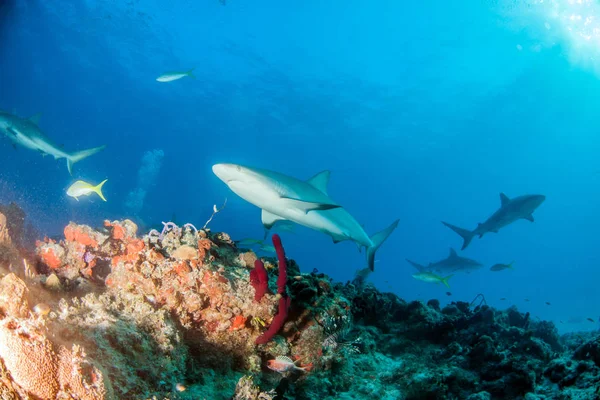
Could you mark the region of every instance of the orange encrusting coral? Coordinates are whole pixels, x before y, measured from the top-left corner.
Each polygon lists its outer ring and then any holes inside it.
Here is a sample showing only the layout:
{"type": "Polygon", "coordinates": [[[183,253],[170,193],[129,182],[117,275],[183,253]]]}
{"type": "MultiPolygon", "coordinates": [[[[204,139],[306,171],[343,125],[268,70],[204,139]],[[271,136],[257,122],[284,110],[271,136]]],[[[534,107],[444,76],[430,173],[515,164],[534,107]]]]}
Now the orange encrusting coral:
{"type": "Polygon", "coordinates": [[[56,269],[60,268],[61,264],[61,259],[57,256],[52,248],[45,248],[41,253],[41,258],[44,263],[51,269],[56,269]]]}
{"type": "Polygon", "coordinates": [[[229,329],[230,331],[237,330],[244,328],[247,318],[241,315],[238,315],[233,318],[232,323],[229,329]]]}
{"type": "Polygon", "coordinates": [[[125,238],[125,229],[122,227],[118,225],[115,225],[114,227],[113,225],[112,238],[116,240],[121,240],[125,238]]]}
{"type": "Polygon", "coordinates": [[[198,251],[200,260],[204,260],[208,251],[212,246],[213,242],[209,239],[203,238],[198,241],[198,251]]]}
{"type": "Polygon", "coordinates": [[[90,246],[96,248],[98,245],[97,241],[90,236],[84,232],[77,226],[71,224],[66,226],[64,230],[64,234],[67,241],[76,242],[86,246],[90,246]]]}
{"type": "Polygon", "coordinates": [[[144,242],[140,239],[134,239],[128,242],[126,246],[126,250],[125,254],[117,255],[112,258],[112,264],[113,266],[117,265],[120,261],[129,262],[133,262],[137,260],[141,251],[145,248],[144,242]]]}

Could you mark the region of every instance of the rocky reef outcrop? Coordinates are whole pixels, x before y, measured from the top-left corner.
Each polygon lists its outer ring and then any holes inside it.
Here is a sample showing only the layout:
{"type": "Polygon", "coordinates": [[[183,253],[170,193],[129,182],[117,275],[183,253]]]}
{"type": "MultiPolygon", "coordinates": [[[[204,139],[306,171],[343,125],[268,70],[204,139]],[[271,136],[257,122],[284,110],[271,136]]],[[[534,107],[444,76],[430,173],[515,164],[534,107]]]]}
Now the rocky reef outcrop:
{"type": "Polygon", "coordinates": [[[559,337],[552,323],[534,320],[514,308],[502,310],[457,301],[441,309],[438,301],[407,302],[390,293],[383,293],[371,286],[335,283],[322,272],[302,273],[290,253],[283,263],[268,257],[260,261],[253,252],[238,248],[227,234],[166,223],[162,232],[152,231],[139,236],[134,221],[105,221],[97,228],[71,223],[64,230],[64,239],[56,241],[48,238],[38,241],[34,254],[13,246],[10,229],[1,243],[28,267],[15,268],[12,262],[0,264],[0,399],[10,399],[356,399],[596,399],[600,385],[600,335],[559,337]],[[266,364],[278,356],[287,356],[305,371],[272,371],[266,364]],[[283,323],[276,335],[258,342],[281,315],[282,299],[287,305],[283,323]],[[253,266],[262,264],[261,279],[250,279],[253,266]],[[260,296],[256,296],[257,282],[264,283],[260,296]]]}

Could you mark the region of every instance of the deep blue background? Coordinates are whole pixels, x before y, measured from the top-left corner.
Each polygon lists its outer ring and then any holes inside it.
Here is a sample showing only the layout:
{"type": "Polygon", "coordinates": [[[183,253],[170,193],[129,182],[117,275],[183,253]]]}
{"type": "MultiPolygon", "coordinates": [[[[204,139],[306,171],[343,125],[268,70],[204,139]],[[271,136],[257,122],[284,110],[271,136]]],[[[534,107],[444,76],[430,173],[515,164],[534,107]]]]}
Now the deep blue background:
{"type": "MultiPolygon", "coordinates": [[[[527,1],[446,2],[423,1],[408,5],[398,1],[308,0],[295,5],[279,1],[230,1],[226,7],[214,0],[165,3],[158,0],[118,2],[25,1],[9,0],[0,3],[0,108],[26,116],[42,112],[41,129],[69,151],[107,144],[107,150],[76,165],[71,179],[64,163],[22,148],[15,151],[5,139],[0,142],[0,203],[17,199],[44,234],[57,235],[70,220],[99,226],[103,219],[134,217],[139,223],[159,224],[175,215],[180,223],[189,221],[201,226],[211,214],[212,206],[228,198],[227,208],[214,219],[211,229],[229,232],[234,239],[262,236],[259,210],[233,195],[211,172],[212,163],[231,162],[268,168],[306,179],[325,168],[332,171],[329,195],[346,207],[372,234],[400,217],[399,227],[377,254],[376,273],[370,277],[377,286],[408,299],[470,300],[480,292],[495,306],[514,304],[542,318],[555,320],[561,330],[598,328],[593,322],[567,323],[570,318],[598,318],[599,247],[600,89],[596,65],[598,38],[586,39],[590,27],[571,15],[591,14],[596,6],[540,6],[527,1]],[[425,263],[447,256],[449,246],[460,248],[461,238],[440,224],[441,219],[471,229],[497,209],[501,190],[510,197],[530,193],[546,194],[547,200],[535,214],[536,223],[522,221],[472,243],[464,254],[487,264],[480,272],[452,277],[452,297],[445,296],[445,287],[416,281],[405,258],[425,263]],[[124,205],[128,193],[135,188],[143,154],[152,149],[164,150],[163,165],[139,215],[133,217],[124,205]],[[75,177],[97,182],[107,177],[106,204],[93,197],[76,202],[64,193],[75,177]],[[154,78],[166,71],[194,68],[197,78],[159,84],[154,78]],[[487,270],[493,263],[515,261],[515,270],[495,274],[487,270]]],[[[317,268],[344,282],[366,263],[350,242],[334,245],[328,236],[300,228],[282,236],[288,255],[298,261],[305,272],[317,268]]]]}

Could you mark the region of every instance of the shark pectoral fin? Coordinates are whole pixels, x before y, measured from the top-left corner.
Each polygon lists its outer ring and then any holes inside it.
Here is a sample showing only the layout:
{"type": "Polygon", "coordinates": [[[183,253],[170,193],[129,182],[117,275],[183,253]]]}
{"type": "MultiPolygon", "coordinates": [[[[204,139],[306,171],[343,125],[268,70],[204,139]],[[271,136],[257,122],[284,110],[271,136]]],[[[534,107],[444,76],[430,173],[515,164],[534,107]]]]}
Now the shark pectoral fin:
{"type": "Polygon", "coordinates": [[[41,113],[38,113],[28,118],[28,120],[35,124],[35,125],[39,125],[39,122],[41,117],[41,113]]]}
{"type": "Polygon", "coordinates": [[[534,218],[532,214],[529,215],[524,217],[524,219],[525,219],[531,222],[534,222],[534,218]]]}
{"type": "MultiPolygon", "coordinates": [[[[350,239],[346,236],[333,234],[331,234],[332,239],[334,244],[338,244],[337,243],[350,239]]],[[[360,244],[359,247],[360,249],[360,244]]]]}
{"type": "Polygon", "coordinates": [[[17,147],[15,143],[12,143],[12,148],[13,146],[14,150],[17,150],[17,147]]]}
{"type": "MultiPolygon", "coordinates": [[[[265,210],[262,210],[261,219],[262,219],[262,223],[265,228],[265,229],[270,230],[276,222],[286,219],[279,216],[269,212],[265,210]]],[[[265,238],[267,234],[268,233],[265,233],[265,238]]]]}
{"type": "Polygon", "coordinates": [[[330,172],[329,170],[325,170],[325,171],[320,172],[309,179],[307,182],[317,189],[323,193],[327,195],[327,188],[330,176],[330,172]]]}
{"type": "Polygon", "coordinates": [[[338,208],[342,207],[341,206],[334,204],[321,203],[315,202],[305,201],[298,199],[291,198],[285,197],[280,198],[285,201],[287,208],[300,210],[306,214],[310,211],[323,211],[338,208]]]}

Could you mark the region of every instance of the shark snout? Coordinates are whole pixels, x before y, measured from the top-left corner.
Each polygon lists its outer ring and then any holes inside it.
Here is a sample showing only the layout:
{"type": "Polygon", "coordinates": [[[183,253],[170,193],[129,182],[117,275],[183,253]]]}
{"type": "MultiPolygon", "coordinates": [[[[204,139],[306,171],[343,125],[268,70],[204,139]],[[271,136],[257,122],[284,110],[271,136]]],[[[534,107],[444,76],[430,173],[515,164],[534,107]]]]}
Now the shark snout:
{"type": "Polygon", "coordinates": [[[532,201],[535,205],[536,208],[540,205],[545,201],[546,197],[545,195],[533,195],[532,197],[532,201]]]}
{"type": "Polygon", "coordinates": [[[234,180],[236,175],[240,173],[241,167],[235,164],[224,163],[220,163],[212,166],[213,173],[221,180],[226,183],[232,180],[234,180]]]}

